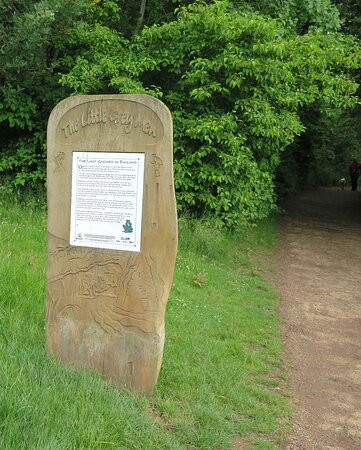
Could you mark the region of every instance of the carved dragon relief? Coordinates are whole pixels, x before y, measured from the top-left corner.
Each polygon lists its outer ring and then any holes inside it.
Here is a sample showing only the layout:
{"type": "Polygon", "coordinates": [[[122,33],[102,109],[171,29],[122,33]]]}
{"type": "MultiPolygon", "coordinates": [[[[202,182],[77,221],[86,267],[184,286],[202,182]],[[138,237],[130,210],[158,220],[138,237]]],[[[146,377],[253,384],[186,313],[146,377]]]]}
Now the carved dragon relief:
{"type": "Polygon", "coordinates": [[[100,252],[63,245],[59,245],[49,255],[48,302],[48,322],[51,327],[62,317],[71,317],[75,319],[94,323],[106,333],[111,334],[116,333],[121,334],[125,329],[145,333],[152,333],[156,331],[156,321],[164,301],[165,284],[158,274],[155,259],[150,255],[141,255],[137,254],[118,256],[113,258],[100,252]]]}

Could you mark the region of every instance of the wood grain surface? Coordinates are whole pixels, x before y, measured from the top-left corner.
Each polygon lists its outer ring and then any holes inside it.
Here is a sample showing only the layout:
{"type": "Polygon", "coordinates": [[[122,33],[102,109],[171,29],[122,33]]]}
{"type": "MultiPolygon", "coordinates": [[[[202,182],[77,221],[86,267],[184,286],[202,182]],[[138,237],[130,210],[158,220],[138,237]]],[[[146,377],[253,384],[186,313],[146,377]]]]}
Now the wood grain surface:
{"type": "Polygon", "coordinates": [[[48,244],[47,303],[47,340],[49,351],[62,362],[81,368],[95,370],[107,377],[120,387],[126,386],[138,391],[151,393],[156,384],[162,360],[165,333],[164,319],[166,306],[172,283],[177,247],[177,221],[173,175],[172,124],[171,114],[162,102],[147,95],[98,95],[71,97],[60,102],[51,113],[48,127],[48,244]],[[70,228],[72,153],[77,152],[132,152],[145,154],[145,166],[141,249],[139,253],[124,251],[73,246],[69,244],[70,228]]]}

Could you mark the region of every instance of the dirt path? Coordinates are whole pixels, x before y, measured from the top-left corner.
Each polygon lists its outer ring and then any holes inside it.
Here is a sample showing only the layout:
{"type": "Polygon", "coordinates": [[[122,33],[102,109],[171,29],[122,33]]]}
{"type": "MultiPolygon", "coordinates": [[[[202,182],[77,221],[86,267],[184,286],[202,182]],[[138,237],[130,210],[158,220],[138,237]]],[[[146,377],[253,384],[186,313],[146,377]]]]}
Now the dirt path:
{"type": "Polygon", "coordinates": [[[281,300],[281,312],[285,357],[289,364],[290,381],[294,395],[294,406],[293,429],[285,445],[286,449],[361,449],[361,196],[359,192],[344,191],[333,189],[323,189],[316,192],[308,192],[285,204],[285,211],[280,220],[277,284],[281,300]]]}

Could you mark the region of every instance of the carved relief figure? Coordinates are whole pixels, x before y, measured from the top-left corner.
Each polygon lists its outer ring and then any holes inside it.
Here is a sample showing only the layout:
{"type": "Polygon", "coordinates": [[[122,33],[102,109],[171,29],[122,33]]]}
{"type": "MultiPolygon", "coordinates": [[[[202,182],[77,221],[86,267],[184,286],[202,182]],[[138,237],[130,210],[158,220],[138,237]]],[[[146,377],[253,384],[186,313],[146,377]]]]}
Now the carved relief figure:
{"type": "Polygon", "coordinates": [[[78,320],[92,320],[107,333],[122,333],[123,327],[132,328],[141,333],[147,333],[155,331],[154,317],[160,312],[163,293],[163,284],[159,277],[155,278],[156,267],[150,256],[146,257],[134,253],[130,256],[113,258],[101,256],[100,259],[93,251],[82,252],[77,249],[64,247],[58,248],[50,254],[56,261],[56,269],[63,268],[60,273],[53,273],[50,261],[49,273],[53,274],[48,283],[49,296],[52,300],[48,309],[51,316],[51,322],[58,320],[66,313],[66,317],[72,316],[78,320]]]}
{"type": "Polygon", "coordinates": [[[163,166],[163,162],[161,158],[159,158],[156,154],[152,154],[152,158],[151,163],[152,164],[154,168],[155,176],[158,177],[161,175],[160,168],[161,170],[161,166],[163,166]]]}
{"type": "Polygon", "coordinates": [[[63,152],[59,152],[55,155],[54,159],[55,167],[54,172],[60,172],[64,171],[64,167],[65,153],[63,152]]]}

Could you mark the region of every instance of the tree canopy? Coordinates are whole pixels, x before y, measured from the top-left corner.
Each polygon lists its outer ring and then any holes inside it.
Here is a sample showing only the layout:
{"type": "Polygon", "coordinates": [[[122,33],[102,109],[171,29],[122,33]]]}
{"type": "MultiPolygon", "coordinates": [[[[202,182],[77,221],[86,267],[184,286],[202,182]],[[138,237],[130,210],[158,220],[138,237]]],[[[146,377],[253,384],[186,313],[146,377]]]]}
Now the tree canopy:
{"type": "Polygon", "coordinates": [[[350,13],[358,9],[352,0],[338,5],[329,0],[239,1],[177,2],[90,0],[43,0],[38,2],[6,0],[0,7],[0,125],[2,139],[0,174],[13,186],[33,187],[45,182],[45,130],[47,118],[53,106],[67,95],[102,93],[148,93],[162,99],[173,112],[175,136],[175,177],[179,210],[198,215],[211,215],[219,225],[233,226],[258,220],[268,215],[275,205],[275,181],[287,188],[303,172],[303,178],[329,182],[353,152],[359,152],[358,137],[355,126],[358,115],[358,81],[360,70],[360,43],[354,35],[357,21],[350,13]],[[346,152],[342,146],[346,135],[352,144],[346,152]],[[319,167],[327,173],[322,179],[319,167]]]}

